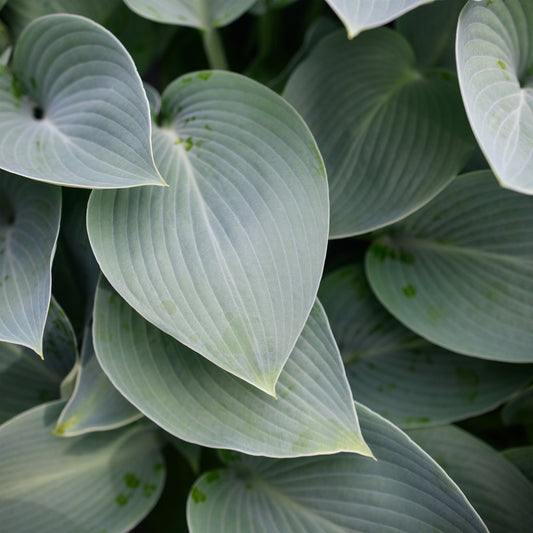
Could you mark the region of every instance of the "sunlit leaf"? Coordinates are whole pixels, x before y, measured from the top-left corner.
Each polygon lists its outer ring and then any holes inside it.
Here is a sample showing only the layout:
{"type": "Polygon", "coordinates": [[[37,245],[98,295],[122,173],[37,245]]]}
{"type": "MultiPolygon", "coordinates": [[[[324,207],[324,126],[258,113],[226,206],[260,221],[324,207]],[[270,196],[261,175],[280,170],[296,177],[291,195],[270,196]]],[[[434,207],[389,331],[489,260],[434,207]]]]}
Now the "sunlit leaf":
{"type": "Polygon", "coordinates": [[[381,26],[393,20],[418,6],[433,1],[431,0],[325,0],[344,24],[348,33],[348,37],[351,39],[364,30],[381,26]]]}
{"type": "Polygon", "coordinates": [[[485,527],[462,493],[441,469],[403,433],[391,424],[362,406],[358,405],[363,431],[376,455],[377,461],[351,454],[340,454],[307,458],[277,460],[236,455],[228,468],[210,471],[197,481],[189,494],[188,507],[188,522],[191,533],[214,531],[221,533],[283,533],[287,532],[324,533],[395,531],[408,533],[425,531],[452,533],[487,532],[485,527]]]}
{"type": "Polygon", "coordinates": [[[94,320],[94,337],[96,353],[104,370],[120,392],[147,416],[170,433],[184,440],[206,446],[239,450],[250,454],[283,457],[352,451],[368,455],[369,451],[361,435],[349,387],[338,351],[321,305],[317,303],[313,308],[306,325],[280,377],[276,389],[276,399],[214,365],[145,321],[105,283],[101,282],[96,296],[94,320]]]}
{"type": "Polygon", "coordinates": [[[164,466],[153,427],[140,424],[122,429],[66,439],[53,435],[52,431],[64,402],[56,402],[36,407],[17,416],[0,427],[0,480],[0,511],[3,533],[34,533],[37,524],[40,533],[75,532],[79,533],[102,532],[126,533],[149,512],[156,502],[164,483],[164,466]]]}
{"type": "Polygon", "coordinates": [[[27,26],[16,44],[11,72],[4,67],[0,69],[0,167],[24,176],[52,183],[93,188],[112,188],[151,184],[162,186],[163,182],[154,165],[150,137],[151,128],[148,104],[141,81],[129,54],[115,37],[96,23],[77,15],[57,14],[39,18],[27,26]]]}
{"type": "Polygon", "coordinates": [[[497,407],[533,378],[533,366],[515,365],[462,356],[433,345],[410,331],[390,315],[376,299],[366,282],[362,265],[351,265],[333,272],[322,279],[319,295],[327,313],[346,367],[347,373],[355,398],[401,427],[412,427],[441,424],[470,417],[497,407]]]}
{"type": "Polygon", "coordinates": [[[335,238],[365,233],[400,220],[425,204],[449,183],[466,162],[473,147],[473,141],[464,112],[458,87],[453,75],[448,73],[424,73],[416,67],[414,54],[408,43],[400,34],[388,29],[379,29],[362,35],[352,42],[347,41],[342,30],[324,38],[304,62],[294,71],[283,94],[301,114],[315,136],[326,165],[330,187],[331,219],[330,237],[335,238]]]}
{"type": "Polygon", "coordinates": [[[42,355],[42,338],[51,297],[51,264],[55,249],[60,223],[61,199],[60,189],[46,184],[34,182],[0,170],[0,302],[0,340],[26,346],[42,355]]]}
{"type": "Polygon", "coordinates": [[[453,426],[444,426],[438,428],[411,430],[408,434],[440,464],[458,485],[485,522],[491,533],[528,532],[533,521],[533,509],[530,504],[533,499],[533,486],[514,465],[489,446],[466,432],[453,426]]]}
{"type": "Polygon", "coordinates": [[[466,110],[470,123],[482,150],[497,178],[504,187],[524,193],[533,194],[533,44],[533,3],[529,0],[493,0],[482,2],[470,0],[460,16],[457,34],[457,65],[459,80],[466,110]]]}
{"type": "Polygon", "coordinates": [[[271,394],[279,375],[305,323],[314,302],[324,262],[328,228],[328,190],[323,164],[315,143],[303,121],[283,99],[260,84],[229,72],[209,71],[182,76],[169,86],[162,97],[161,126],[155,128],[153,137],[155,161],[171,188],[148,187],[118,191],[94,191],[88,205],[88,228],[90,241],[103,273],[119,293],[147,320],[221,367],[271,394]]]}
{"type": "Polygon", "coordinates": [[[372,289],[389,311],[411,329],[434,343],[460,353],[509,362],[533,362],[533,328],[533,235],[530,229],[533,224],[533,198],[500,188],[488,170],[459,177],[430,204],[391,229],[391,233],[375,241],[367,253],[366,270],[372,289]]]}

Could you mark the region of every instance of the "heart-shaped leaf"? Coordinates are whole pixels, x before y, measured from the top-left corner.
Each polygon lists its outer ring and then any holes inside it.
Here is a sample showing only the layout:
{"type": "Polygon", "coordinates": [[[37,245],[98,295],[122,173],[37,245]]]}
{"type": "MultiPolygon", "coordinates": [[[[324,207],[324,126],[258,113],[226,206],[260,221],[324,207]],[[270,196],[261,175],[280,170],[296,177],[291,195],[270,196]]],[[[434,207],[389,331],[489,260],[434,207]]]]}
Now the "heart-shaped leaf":
{"type": "Polygon", "coordinates": [[[150,184],[157,185],[164,184],[154,165],[150,137],[151,127],[148,103],[136,68],[128,53],[115,37],[96,23],[77,15],[57,14],[39,18],[27,26],[16,45],[11,74],[5,67],[0,69],[0,167],[23,176],[58,184],[92,188],[111,188],[150,184]]]}
{"type": "Polygon", "coordinates": [[[458,75],[466,111],[475,135],[486,158],[502,186],[524,193],[533,194],[533,3],[529,0],[493,0],[482,3],[470,0],[461,14],[458,25],[456,46],[458,75]]]}
{"type": "Polygon", "coordinates": [[[336,238],[365,233],[399,220],[424,205],[449,183],[466,162],[473,147],[473,141],[464,112],[457,84],[452,73],[449,79],[433,74],[423,74],[416,69],[414,54],[409,44],[400,34],[388,29],[380,29],[361,35],[352,42],[347,41],[343,32],[337,32],[323,39],[306,60],[294,71],[283,94],[299,111],[315,136],[325,161],[330,185],[331,223],[330,238],[336,238]]]}
{"type": "Polygon", "coordinates": [[[442,426],[444,427],[413,430],[408,433],[419,445],[435,459],[460,487],[487,525],[491,533],[527,532],[533,522],[533,511],[531,505],[533,498],[533,486],[515,466],[485,443],[454,426],[442,426]]]}
{"type": "Polygon", "coordinates": [[[254,4],[255,0],[124,0],[128,7],[143,17],[163,23],[194,27],[201,29],[206,29],[224,26],[236,19],[246,11],[254,4]]]}
{"type": "Polygon", "coordinates": [[[325,0],[345,25],[349,38],[352,39],[362,31],[368,29],[377,27],[385,24],[420,5],[433,1],[434,0],[325,0]]]}
{"type": "Polygon", "coordinates": [[[51,296],[51,264],[54,253],[59,229],[61,205],[61,193],[59,188],[31,181],[0,170],[0,300],[4,303],[0,308],[0,340],[23,345],[42,355],[42,339],[51,296]]]}
{"type": "Polygon", "coordinates": [[[284,457],[351,451],[371,455],[361,435],[349,387],[338,351],[322,307],[317,302],[297,343],[279,378],[276,399],[214,365],[145,321],[105,283],[101,281],[96,297],[94,319],[94,339],[97,356],[104,370],[121,393],[147,416],[167,431],[182,439],[206,446],[239,450],[249,454],[284,457]]]}
{"type": "Polygon", "coordinates": [[[128,424],[138,419],[143,415],[117,391],[101,368],[95,355],[92,338],[92,329],[88,328],[84,337],[80,365],[74,390],[65,407],[59,416],[54,433],[58,435],[68,437],[80,435],[95,431],[103,431],[117,428],[128,424]]]}
{"type": "Polygon", "coordinates": [[[220,533],[233,533],[239,531],[250,533],[277,532],[328,533],[394,531],[407,533],[426,531],[448,533],[488,532],[486,528],[462,493],[437,464],[400,430],[362,405],[358,405],[363,429],[376,453],[377,461],[352,454],[340,454],[307,458],[278,460],[241,456],[233,457],[228,469],[215,470],[207,473],[196,482],[189,495],[187,514],[191,533],[202,533],[215,530],[220,533]]]}
{"type": "Polygon", "coordinates": [[[470,417],[497,407],[533,378],[533,367],[484,360],[455,354],[432,344],[414,334],[391,316],[373,295],[365,279],[362,265],[351,265],[333,272],[323,279],[318,293],[327,313],[341,352],[352,389],[358,400],[401,427],[412,427],[443,424],[470,417]]]}
{"type": "Polygon", "coordinates": [[[61,382],[73,368],[77,360],[78,355],[74,333],[68,319],[59,305],[52,297],[45,327],[43,341],[44,360],[39,360],[33,351],[19,345],[4,343],[0,343],[0,424],[17,414],[41,403],[60,398],[61,382]]]}
{"type": "Polygon", "coordinates": [[[10,420],[0,427],[0,477],[2,481],[0,488],[0,511],[3,533],[34,533],[37,523],[40,533],[75,532],[96,532],[109,531],[127,533],[147,514],[157,501],[164,483],[164,466],[153,427],[142,424],[121,429],[66,439],[53,435],[52,430],[64,403],[56,402],[33,408],[10,420]]]}
{"type": "Polygon", "coordinates": [[[326,252],[328,227],[328,195],[325,171],[315,142],[301,118],[282,98],[259,84],[236,74],[217,71],[185,75],[170,85],[162,96],[162,126],[155,129],[153,139],[156,162],[171,188],[141,188],[126,190],[92,192],[88,209],[88,230],[91,244],[102,271],[117,291],[148,321],[223,368],[271,394],[280,372],[299,336],[315,300],[326,252]]]}
{"type": "Polygon", "coordinates": [[[379,299],[391,313],[411,329],[434,343],[460,353],[509,362],[533,362],[533,328],[533,235],[529,229],[533,224],[533,198],[500,188],[489,171],[482,171],[459,177],[426,207],[391,229],[391,233],[374,242],[366,256],[366,271],[373,290],[379,299]]]}

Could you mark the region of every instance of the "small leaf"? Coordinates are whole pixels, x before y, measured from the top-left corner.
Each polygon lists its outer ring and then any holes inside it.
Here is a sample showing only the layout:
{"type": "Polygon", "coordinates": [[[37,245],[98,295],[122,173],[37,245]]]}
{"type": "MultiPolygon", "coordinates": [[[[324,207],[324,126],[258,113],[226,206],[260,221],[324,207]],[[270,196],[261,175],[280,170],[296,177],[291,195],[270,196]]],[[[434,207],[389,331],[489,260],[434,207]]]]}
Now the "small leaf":
{"type": "Polygon", "coordinates": [[[51,296],[51,264],[54,253],[59,230],[61,206],[61,192],[59,188],[48,185],[30,181],[4,171],[0,170],[0,300],[4,303],[0,308],[0,340],[23,345],[42,355],[42,339],[51,296]]]}
{"type": "Polygon", "coordinates": [[[533,511],[531,505],[533,498],[533,485],[507,460],[485,443],[454,426],[442,426],[444,427],[412,430],[408,433],[419,445],[435,459],[460,487],[487,525],[491,533],[528,532],[533,521],[533,511]]]}
{"type": "Polygon", "coordinates": [[[481,3],[470,0],[460,15],[457,32],[457,67],[460,85],[467,114],[474,133],[487,160],[502,186],[522,193],[533,194],[533,45],[533,3],[529,0],[493,0],[481,3]]]}
{"type": "Polygon", "coordinates": [[[271,394],[283,366],[295,344],[314,303],[325,258],[328,227],[328,196],[326,175],[317,146],[303,121],[281,97],[257,83],[236,74],[218,71],[206,71],[183,76],[171,84],[163,94],[161,125],[154,130],[155,161],[171,187],[167,189],[150,187],[118,191],[93,191],[88,206],[88,229],[91,245],[103,272],[112,285],[145,319],[219,366],[271,394]]]}
{"type": "Polygon", "coordinates": [[[310,55],[293,73],[284,91],[284,96],[301,114],[315,136],[325,161],[330,187],[331,219],[330,239],[365,233],[390,224],[405,217],[425,204],[444,188],[466,163],[473,147],[473,141],[463,109],[458,87],[453,74],[444,78],[440,75],[424,74],[417,69],[413,52],[409,44],[400,34],[388,29],[379,29],[362,35],[352,42],[347,41],[342,31],[334,33],[323,39],[310,55]]]}
{"type": "Polygon", "coordinates": [[[124,0],[128,7],[140,15],[151,20],[163,23],[206,29],[227,25],[245,12],[253,5],[255,0],[174,0],[170,2],[166,0],[124,0]]]}
{"type": "Polygon", "coordinates": [[[128,53],[115,37],[96,23],[77,15],[57,14],[39,18],[27,26],[16,45],[13,61],[13,74],[4,68],[0,70],[0,120],[3,126],[0,132],[0,167],[23,176],[58,184],[92,188],[112,188],[151,184],[164,185],[154,165],[150,137],[151,126],[148,104],[140,78],[128,53]]]}
{"type": "Polygon", "coordinates": [[[366,255],[366,271],[373,291],[389,311],[409,328],[434,343],[459,353],[508,362],[533,362],[531,347],[533,343],[533,235],[529,229],[533,224],[533,199],[498,187],[489,170],[460,176],[430,204],[391,229],[391,233],[375,241],[366,255]],[[416,287],[416,297],[407,298],[403,289],[409,285],[416,287]]]}
{"type": "Polygon", "coordinates": [[[94,342],[97,356],[104,370],[120,392],[147,416],[170,433],[184,440],[206,446],[239,450],[252,454],[283,457],[350,451],[370,455],[361,435],[351,395],[340,357],[323,310],[319,303],[315,304],[304,329],[279,378],[276,399],[219,368],[146,322],[102,280],[97,291],[94,318],[94,342]]]}
{"type": "Polygon", "coordinates": [[[78,372],[76,383],[73,393],[58,419],[54,433],[60,436],[68,437],[80,435],[95,431],[102,431],[119,428],[140,418],[142,414],[116,390],[101,368],[95,355],[92,340],[92,329],[88,328],[84,338],[81,354],[81,365],[78,372]]]}
{"type": "Polygon", "coordinates": [[[156,434],[151,426],[139,424],[122,429],[66,439],[53,435],[52,430],[64,402],[53,402],[27,411],[0,426],[0,445],[2,452],[0,459],[0,511],[3,533],[34,533],[36,524],[40,533],[109,531],[127,533],[147,514],[156,502],[164,484],[164,464],[158,449],[156,434]]]}
{"type": "MultiPolygon", "coordinates": [[[[402,428],[443,424],[463,419],[494,409],[532,379],[533,367],[490,361],[458,355],[431,344],[413,333],[396,320],[381,306],[372,293],[365,279],[362,265],[351,265],[333,272],[323,278],[319,294],[329,318],[345,364],[348,378],[355,397],[366,405],[402,428]]],[[[414,285],[407,285],[404,289],[405,298],[417,298],[417,292],[414,285]]]]}
{"type": "Polygon", "coordinates": [[[393,20],[420,5],[433,1],[434,0],[326,0],[330,7],[338,16],[345,26],[349,36],[350,40],[364,30],[381,26],[393,20]]]}
{"type": "Polygon", "coordinates": [[[203,533],[215,529],[220,533],[243,531],[250,533],[281,532],[330,533],[392,531],[409,533],[426,531],[449,533],[487,532],[486,528],[462,493],[437,464],[397,428],[363,406],[358,405],[363,430],[376,454],[377,461],[351,454],[342,454],[305,458],[277,460],[244,456],[234,457],[227,468],[208,472],[197,481],[190,492],[188,503],[188,522],[191,533],[203,533]]]}

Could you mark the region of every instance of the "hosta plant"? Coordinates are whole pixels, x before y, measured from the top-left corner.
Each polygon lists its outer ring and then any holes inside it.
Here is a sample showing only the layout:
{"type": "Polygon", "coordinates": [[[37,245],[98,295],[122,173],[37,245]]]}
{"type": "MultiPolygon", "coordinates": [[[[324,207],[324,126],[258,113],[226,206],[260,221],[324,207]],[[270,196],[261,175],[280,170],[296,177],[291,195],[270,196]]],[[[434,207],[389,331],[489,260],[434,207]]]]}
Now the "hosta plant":
{"type": "Polygon", "coordinates": [[[527,0],[131,0],[0,0],[0,529],[6,533],[159,533],[189,531],[193,533],[528,532],[533,522],[533,332],[533,3],[527,0]]]}

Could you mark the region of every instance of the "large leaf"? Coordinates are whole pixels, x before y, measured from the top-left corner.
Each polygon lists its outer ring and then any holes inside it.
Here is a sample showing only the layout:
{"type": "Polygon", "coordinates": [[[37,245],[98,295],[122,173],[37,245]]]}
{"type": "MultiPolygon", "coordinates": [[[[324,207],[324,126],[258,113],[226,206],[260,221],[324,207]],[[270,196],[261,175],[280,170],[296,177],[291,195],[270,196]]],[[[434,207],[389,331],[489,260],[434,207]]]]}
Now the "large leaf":
{"type": "Polygon", "coordinates": [[[529,229],[533,224],[533,199],[500,188],[488,170],[459,177],[429,205],[392,229],[391,233],[375,241],[367,253],[366,268],[371,286],[381,302],[401,321],[414,331],[435,343],[460,353],[510,362],[531,362],[533,339],[533,235],[529,229]]]}
{"type": "Polygon", "coordinates": [[[0,340],[24,345],[42,355],[42,338],[51,297],[51,264],[55,249],[60,223],[61,199],[60,189],[49,185],[33,182],[0,170],[0,302],[0,340]]]}
{"type": "Polygon", "coordinates": [[[348,37],[352,39],[362,31],[368,29],[377,27],[385,24],[420,5],[433,1],[434,0],[325,0],[344,24],[348,33],[348,37]]]}
{"type": "Polygon", "coordinates": [[[65,439],[51,434],[63,403],[55,402],[34,408],[19,415],[0,427],[0,445],[2,452],[0,459],[0,511],[3,533],[34,533],[37,524],[40,533],[74,532],[81,533],[111,531],[115,533],[127,532],[148,513],[157,500],[164,483],[164,467],[153,428],[142,424],[118,430],[65,439]]]}
{"type": "Polygon", "coordinates": [[[495,408],[533,378],[533,366],[515,365],[462,356],[440,348],[417,336],[392,317],[377,301],[365,279],[362,265],[353,265],[334,271],[323,279],[319,291],[319,296],[327,313],[344,361],[349,381],[357,399],[401,427],[411,427],[442,424],[470,417],[495,408]]]}
{"type": "Polygon", "coordinates": [[[352,42],[347,41],[342,30],[324,38],[311,54],[293,73],[283,94],[303,116],[316,138],[325,161],[330,184],[331,226],[330,237],[335,238],[365,233],[403,218],[426,203],[448,184],[465,163],[473,147],[458,88],[453,76],[444,78],[436,74],[423,74],[417,70],[412,49],[401,35],[389,29],[380,29],[363,34],[352,42]]]}
{"type": "Polygon", "coordinates": [[[68,437],[80,435],[95,431],[103,431],[117,428],[128,424],[138,419],[143,415],[117,391],[101,368],[95,354],[92,339],[92,328],[88,328],[84,338],[83,346],[81,352],[81,365],[78,372],[74,390],[58,419],[54,433],[58,435],[68,437]]]}
{"type": "Polygon", "coordinates": [[[528,446],[516,447],[499,452],[508,460],[533,484],[533,444],[528,446]]]}
{"type": "Polygon", "coordinates": [[[231,462],[228,469],[210,471],[199,479],[190,492],[188,504],[188,521],[191,533],[219,532],[274,533],[298,532],[313,533],[374,532],[378,531],[467,533],[487,530],[462,493],[437,464],[396,427],[362,406],[358,406],[363,430],[376,454],[377,461],[351,454],[341,454],[308,458],[277,460],[242,456],[231,462]]]}
{"type": "Polygon", "coordinates": [[[62,381],[73,368],[77,360],[77,349],[73,331],[68,319],[56,301],[52,298],[43,337],[43,348],[44,360],[39,360],[33,351],[19,345],[4,343],[0,343],[0,424],[17,414],[41,403],[55,399],[60,397],[62,381]]]}
{"type": "Polygon", "coordinates": [[[5,67],[0,68],[0,167],[23,176],[58,184],[94,188],[128,187],[146,184],[163,185],[162,181],[154,165],[150,137],[151,126],[148,104],[139,76],[128,53],[115,37],[96,23],[77,15],[57,14],[39,18],[26,27],[15,48],[11,74],[5,67]]]}
{"type": "Polygon", "coordinates": [[[533,486],[521,472],[491,447],[460,429],[452,426],[444,426],[439,428],[412,430],[408,434],[443,467],[459,486],[486,523],[491,533],[530,532],[533,521],[533,509],[531,505],[533,498],[533,486]]]}
{"type": "Polygon", "coordinates": [[[255,0],[123,0],[131,9],[140,15],[149,19],[160,22],[204,29],[225,26],[240,16],[254,4],[255,0]]]}
{"type": "Polygon", "coordinates": [[[88,235],[102,271],[117,291],[147,320],[228,371],[273,395],[277,378],[302,329],[315,299],[324,261],[328,228],[328,192],[324,167],[315,142],[300,117],[279,96],[257,83],[236,74],[215,71],[191,74],[178,79],[163,93],[161,127],[155,128],[153,141],[156,162],[171,188],[142,188],[118,191],[93,191],[88,206],[88,235]]]}
{"type": "Polygon", "coordinates": [[[457,66],[460,84],[466,110],[471,126],[483,152],[500,183],[505,187],[533,195],[533,3],[529,0],[493,0],[483,3],[470,0],[460,16],[457,33],[457,66]]]}
{"type": "Polygon", "coordinates": [[[94,342],[97,355],[104,370],[121,393],[147,416],[167,431],[184,440],[207,446],[239,450],[249,454],[285,457],[351,451],[369,455],[369,451],[361,436],[351,394],[338,351],[323,310],[319,303],[314,306],[304,329],[278,381],[276,399],[214,365],[145,321],[105,283],[100,283],[95,303],[94,342]]]}

